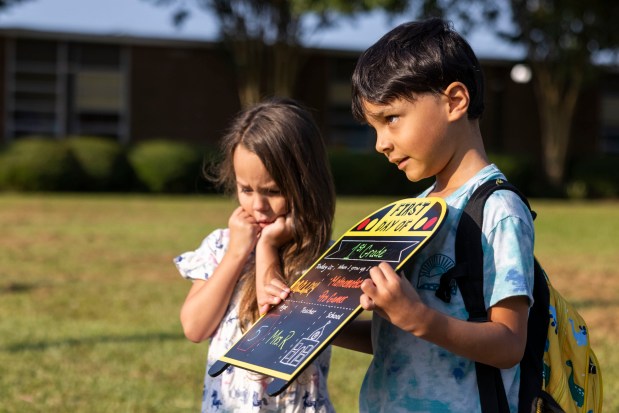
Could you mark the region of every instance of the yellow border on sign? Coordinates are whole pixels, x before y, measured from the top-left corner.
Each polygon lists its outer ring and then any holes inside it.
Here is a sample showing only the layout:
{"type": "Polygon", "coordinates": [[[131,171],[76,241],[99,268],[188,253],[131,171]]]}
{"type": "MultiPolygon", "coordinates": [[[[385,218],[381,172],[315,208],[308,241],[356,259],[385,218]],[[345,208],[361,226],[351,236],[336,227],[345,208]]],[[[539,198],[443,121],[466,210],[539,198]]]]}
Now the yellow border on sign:
{"type": "MultiPolygon", "coordinates": [[[[292,379],[310,363],[310,358],[306,358],[304,362],[297,366],[293,372],[289,374],[283,373],[281,371],[269,369],[261,366],[249,363],[233,358],[229,358],[224,355],[218,359],[224,362],[230,363],[235,365],[258,373],[267,375],[284,380],[289,381],[292,379]]],[[[341,329],[336,329],[324,340],[321,345],[317,346],[312,353],[313,354],[320,351],[329,344],[331,340],[341,329]]],[[[360,313],[362,309],[360,305],[340,324],[343,326],[360,313]]]]}
{"type": "MultiPolygon", "coordinates": [[[[397,201],[380,208],[358,221],[352,228],[347,231],[310,266],[291,286],[301,282],[304,277],[345,237],[351,238],[372,236],[373,237],[395,237],[426,236],[408,255],[406,259],[399,263],[395,270],[398,271],[431,237],[440,227],[447,213],[447,206],[444,199],[436,197],[427,198],[408,198],[397,201]],[[438,204],[442,208],[432,231],[409,231],[430,209],[438,204]],[[361,224],[360,223],[390,206],[392,207],[375,225],[371,230],[363,232],[354,230],[361,224]],[[384,231],[374,231],[372,230],[381,223],[391,223],[391,228],[384,231]],[[401,224],[403,228],[398,231],[393,230],[401,224]],[[415,205],[422,205],[416,209],[415,205]],[[411,214],[405,215],[407,210],[411,214]],[[395,215],[399,213],[403,215],[395,215]]],[[[268,375],[283,380],[290,381],[312,361],[314,357],[307,357],[292,373],[288,374],[275,370],[266,368],[233,358],[229,358],[224,355],[218,360],[262,374],[268,375]]],[[[340,324],[340,328],[335,330],[312,351],[312,355],[322,351],[336,334],[353,318],[354,318],[363,310],[359,304],[354,311],[340,324]]],[[[234,347],[251,330],[251,326],[235,343],[230,349],[234,347]]],[[[259,318],[256,323],[268,314],[267,312],[259,318]]]]}

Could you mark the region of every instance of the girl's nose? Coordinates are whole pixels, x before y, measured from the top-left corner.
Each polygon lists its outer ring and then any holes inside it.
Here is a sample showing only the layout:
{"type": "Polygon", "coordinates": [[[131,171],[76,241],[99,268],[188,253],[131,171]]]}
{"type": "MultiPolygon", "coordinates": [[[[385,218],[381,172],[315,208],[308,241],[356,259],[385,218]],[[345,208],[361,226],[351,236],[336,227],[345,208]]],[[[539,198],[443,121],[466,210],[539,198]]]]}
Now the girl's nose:
{"type": "Polygon", "coordinates": [[[266,197],[259,194],[256,194],[256,195],[253,200],[253,209],[257,211],[263,211],[268,210],[269,206],[268,202],[266,197]]]}

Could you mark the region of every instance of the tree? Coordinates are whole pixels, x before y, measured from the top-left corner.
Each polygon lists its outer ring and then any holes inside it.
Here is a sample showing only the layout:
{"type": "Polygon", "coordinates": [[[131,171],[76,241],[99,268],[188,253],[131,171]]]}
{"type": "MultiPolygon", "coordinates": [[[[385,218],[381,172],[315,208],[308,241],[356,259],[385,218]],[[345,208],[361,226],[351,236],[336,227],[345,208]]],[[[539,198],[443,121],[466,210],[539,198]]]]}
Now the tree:
{"type": "Polygon", "coordinates": [[[563,187],[571,134],[571,123],[579,94],[585,83],[594,78],[599,68],[592,60],[602,52],[617,53],[619,49],[619,2],[604,0],[513,0],[507,2],[497,2],[486,0],[422,0],[422,16],[450,17],[462,25],[461,30],[485,23],[494,28],[496,33],[514,43],[525,46],[528,63],[532,66],[534,87],[541,124],[541,135],[544,171],[548,182],[558,190],[563,187]],[[494,25],[501,13],[509,13],[515,30],[508,33],[494,25]]]}
{"type": "Polygon", "coordinates": [[[9,8],[10,7],[15,5],[21,3],[28,1],[29,0],[0,0],[0,12],[2,12],[9,8]]]}
{"type": "Polygon", "coordinates": [[[578,97],[584,83],[595,74],[596,67],[591,60],[600,51],[619,50],[619,3],[614,1],[596,0],[510,0],[512,20],[515,26],[515,33],[501,33],[514,42],[526,45],[527,58],[533,70],[535,88],[541,125],[544,170],[549,183],[557,188],[561,188],[564,182],[566,165],[571,135],[571,123],[578,97]]]}
{"type": "Polygon", "coordinates": [[[190,14],[188,3],[192,1],[203,10],[214,14],[218,18],[220,37],[231,52],[237,71],[241,104],[245,105],[271,94],[286,96],[291,95],[301,58],[301,39],[307,32],[333,25],[336,19],[345,16],[353,18],[360,13],[374,9],[382,9],[393,14],[407,12],[412,18],[436,16],[451,19],[458,23],[458,30],[464,33],[480,24],[491,25],[501,13],[509,13],[515,30],[507,34],[501,28],[494,28],[498,34],[515,43],[525,46],[528,61],[532,68],[540,121],[544,171],[548,182],[559,189],[563,186],[571,132],[571,122],[579,94],[585,82],[594,76],[596,68],[591,59],[601,52],[619,49],[619,30],[615,24],[619,19],[619,2],[603,0],[512,0],[508,2],[496,2],[492,0],[146,0],[157,4],[174,5],[176,9],[174,16],[177,24],[181,24],[190,14]],[[308,25],[307,15],[314,16],[313,23],[308,25]]]}
{"type": "MultiPolygon", "coordinates": [[[[346,16],[353,17],[364,12],[379,8],[391,13],[402,12],[407,8],[407,0],[200,0],[193,0],[193,5],[199,9],[215,16],[218,22],[220,39],[230,53],[236,70],[240,102],[244,106],[257,102],[264,96],[273,95],[288,97],[292,95],[294,86],[302,59],[302,39],[307,34],[335,24],[336,17],[346,16]]],[[[155,4],[174,7],[173,20],[176,25],[181,25],[191,14],[190,0],[146,0],[155,4]]]]}

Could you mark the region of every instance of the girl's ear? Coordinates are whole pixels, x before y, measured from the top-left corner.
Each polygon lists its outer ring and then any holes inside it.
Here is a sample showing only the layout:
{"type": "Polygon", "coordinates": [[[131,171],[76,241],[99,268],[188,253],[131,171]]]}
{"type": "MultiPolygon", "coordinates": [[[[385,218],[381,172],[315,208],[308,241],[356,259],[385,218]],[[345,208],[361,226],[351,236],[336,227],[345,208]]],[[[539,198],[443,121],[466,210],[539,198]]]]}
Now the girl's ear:
{"type": "Polygon", "coordinates": [[[453,82],[447,86],[444,93],[448,99],[449,108],[449,112],[448,116],[450,120],[457,120],[467,115],[470,99],[468,90],[464,84],[460,82],[453,82]]]}

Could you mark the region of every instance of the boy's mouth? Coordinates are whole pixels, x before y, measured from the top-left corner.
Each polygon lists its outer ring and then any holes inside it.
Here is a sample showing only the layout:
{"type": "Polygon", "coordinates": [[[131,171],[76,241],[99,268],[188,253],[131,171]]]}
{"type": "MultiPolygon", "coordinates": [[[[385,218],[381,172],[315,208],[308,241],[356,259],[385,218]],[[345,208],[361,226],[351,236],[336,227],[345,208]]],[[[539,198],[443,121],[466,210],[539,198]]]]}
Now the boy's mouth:
{"type": "Polygon", "coordinates": [[[404,157],[406,158],[396,159],[392,161],[398,168],[398,169],[402,170],[402,169],[405,165],[408,159],[407,157],[404,157]]]}

